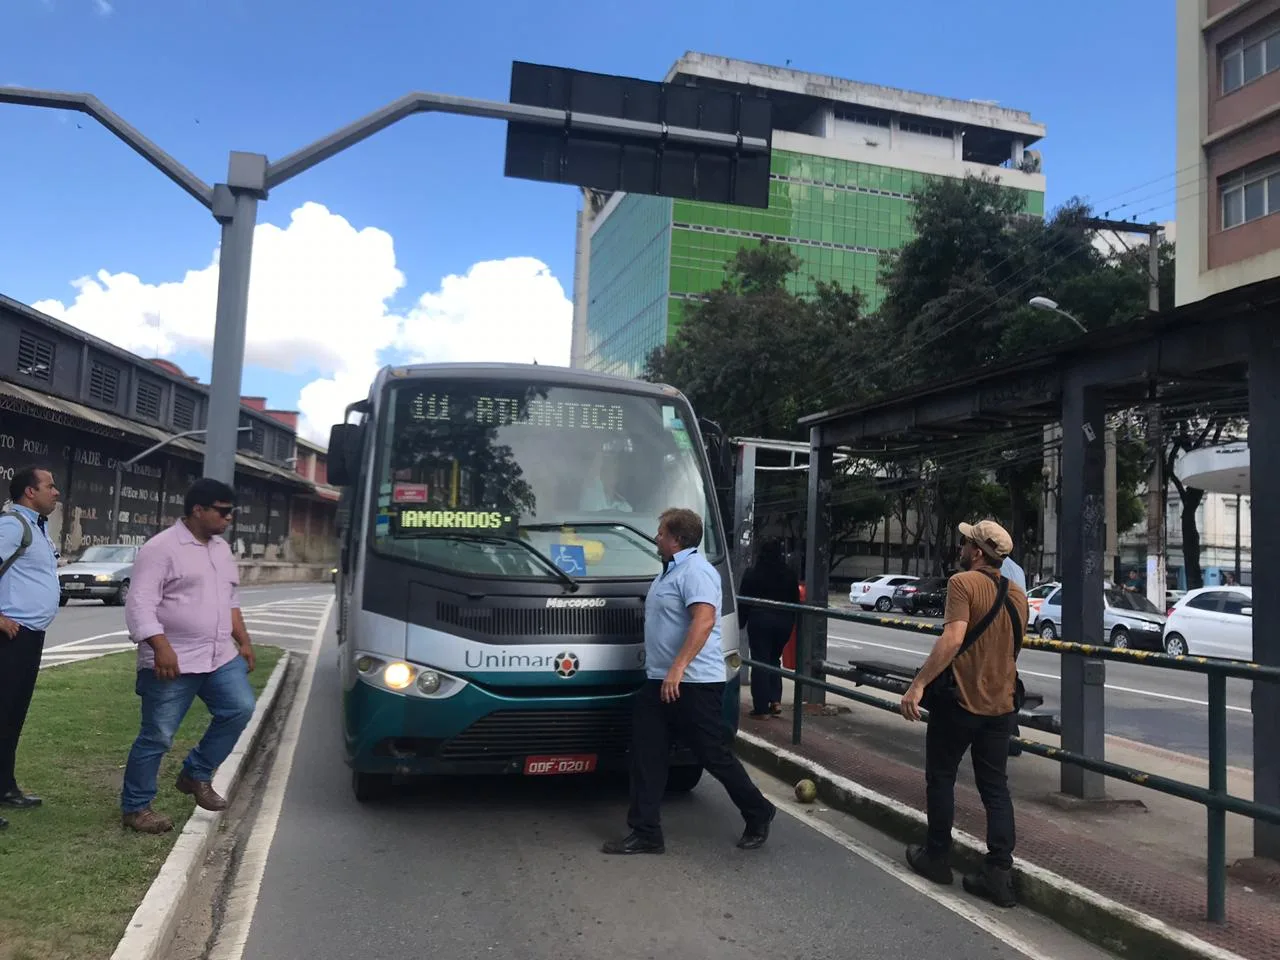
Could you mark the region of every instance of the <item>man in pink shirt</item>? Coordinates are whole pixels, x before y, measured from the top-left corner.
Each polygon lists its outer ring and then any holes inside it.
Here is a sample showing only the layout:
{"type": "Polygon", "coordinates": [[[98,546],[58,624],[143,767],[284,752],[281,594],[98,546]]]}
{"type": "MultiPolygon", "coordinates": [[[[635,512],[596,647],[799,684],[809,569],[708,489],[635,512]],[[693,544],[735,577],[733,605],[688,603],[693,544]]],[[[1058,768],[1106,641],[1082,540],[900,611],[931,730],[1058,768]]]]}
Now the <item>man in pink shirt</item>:
{"type": "Polygon", "coordinates": [[[255,709],[255,697],[247,677],[254,666],[254,653],[241,614],[238,593],[238,569],[227,542],[221,537],[234,513],[235,490],[220,481],[204,477],[193,484],[185,498],[185,516],[149,540],[138,552],[125,609],[128,632],[138,647],[136,691],[141,699],[141,730],[130,751],[124,777],[121,802],[124,826],[146,833],[163,833],[173,829],[171,820],[152,809],[160,764],[196,696],[201,697],[213,719],[199,744],[187,756],[175,787],[191,797],[206,810],[224,810],[228,802],[212,789],[213,774],[230,753],[255,709]]]}

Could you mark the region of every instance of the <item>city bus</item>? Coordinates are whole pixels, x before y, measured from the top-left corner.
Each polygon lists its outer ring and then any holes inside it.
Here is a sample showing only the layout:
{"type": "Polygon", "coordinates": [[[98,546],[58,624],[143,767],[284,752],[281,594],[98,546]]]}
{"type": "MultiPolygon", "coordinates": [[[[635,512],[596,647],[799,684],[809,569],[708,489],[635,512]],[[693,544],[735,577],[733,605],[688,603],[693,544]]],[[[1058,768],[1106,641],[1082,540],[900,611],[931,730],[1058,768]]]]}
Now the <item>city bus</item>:
{"type": "MultiPolygon", "coordinates": [[[[365,399],[352,404],[330,434],[329,479],[342,488],[340,561],[336,584],[345,753],[357,799],[363,803],[384,796],[397,778],[487,774],[530,776],[605,773],[627,769],[632,699],[645,677],[644,600],[651,581],[663,571],[655,543],[659,515],[669,507],[691,507],[704,519],[703,553],[721,574],[726,739],[737,731],[742,668],[729,555],[705,435],[684,395],[671,387],[566,368],[515,364],[427,364],[383,368],[365,399]]],[[[691,753],[673,746],[668,790],[690,791],[702,774],[691,753]]]]}

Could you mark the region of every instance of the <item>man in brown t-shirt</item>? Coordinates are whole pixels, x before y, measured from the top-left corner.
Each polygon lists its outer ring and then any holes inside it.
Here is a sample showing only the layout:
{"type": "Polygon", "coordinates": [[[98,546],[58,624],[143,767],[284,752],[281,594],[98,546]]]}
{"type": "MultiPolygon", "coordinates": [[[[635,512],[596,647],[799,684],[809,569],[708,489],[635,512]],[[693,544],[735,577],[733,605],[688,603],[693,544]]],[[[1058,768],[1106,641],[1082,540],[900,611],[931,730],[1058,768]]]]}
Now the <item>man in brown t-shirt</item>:
{"type": "Polygon", "coordinates": [[[971,753],[976,783],[987,814],[988,855],[982,873],[964,878],[964,889],[1004,906],[1014,906],[1011,870],[1015,839],[1014,814],[1005,771],[1015,715],[1016,659],[1022,626],[1027,622],[1027,597],[1018,585],[1002,577],[999,568],[1014,546],[1008,532],[992,519],[975,524],[960,523],[960,572],[949,579],[943,633],[901,700],[901,711],[908,720],[918,720],[927,686],[941,676],[923,705],[929,710],[925,763],[928,828],[926,844],[908,848],[907,861],[920,875],[943,884],[953,882],[949,861],[957,769],[967,749],[971,753]],[[980,628],[967,647],[966,635],[980,628]],[[1006,592],[998,609],[1002,583],[1006,592]],[[946,670],[955,682],[947,683],[946,670]]]}

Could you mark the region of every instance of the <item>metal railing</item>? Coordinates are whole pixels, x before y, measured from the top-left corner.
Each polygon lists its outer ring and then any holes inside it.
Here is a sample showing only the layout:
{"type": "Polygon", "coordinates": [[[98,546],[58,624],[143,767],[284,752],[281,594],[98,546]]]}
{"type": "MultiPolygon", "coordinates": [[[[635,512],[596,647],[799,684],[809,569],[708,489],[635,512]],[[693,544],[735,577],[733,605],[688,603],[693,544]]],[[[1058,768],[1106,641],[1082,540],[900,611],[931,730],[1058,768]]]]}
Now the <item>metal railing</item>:
{"type": "MultiPolygon", "coordinates": [[[[1022,647],[1061,655],[1070,654],[1207,675],[1209,724],[1209,784],[1207,788],[1018,737],[1011,738],[1019,750],[1206,806],[1207,814],[1207,917],[1218,924],[1225,920],[1226,874],[1226,812],[1280,825],[1280,808],[1230,795],[1227,782],[1227,758],[1226,683],[1227,677],[1280,684],[1280,668],[1248,662],[1140,651],[1030,637],[1025,639],[1022,647]]],[[[796,637],[796,671],[743,658],[743,664],[792,680],[794,687],[792,744],[801,743],[805,687],[820,689],[874,708],[899,714],[899,703],[824,681],[829,664],[810,661],[807,632],[801,624],[796,637]]],[[[910,620],[831,609],[807,603],[788,603],[739,595],[738,602],[749,606],[835,620],[908,630],[939,636],[944,630],[941,626],[910,620]]]]}

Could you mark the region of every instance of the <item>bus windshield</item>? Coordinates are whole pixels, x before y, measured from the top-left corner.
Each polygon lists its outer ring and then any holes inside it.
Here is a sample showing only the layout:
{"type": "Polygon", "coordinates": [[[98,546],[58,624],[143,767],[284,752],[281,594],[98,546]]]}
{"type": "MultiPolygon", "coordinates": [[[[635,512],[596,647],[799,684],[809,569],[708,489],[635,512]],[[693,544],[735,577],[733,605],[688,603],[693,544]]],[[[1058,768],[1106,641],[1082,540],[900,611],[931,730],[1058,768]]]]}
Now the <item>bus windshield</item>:
{"type": "Polygon", "coordinates": [[[519,384],[510,380],[451,380],[406,380],[391,385],[382,419],[374,541],[379,552],[459,573],[479,576],[546,579],[556,577],[556,568],[574,578],[651,578],[662,571],[654,542],[660,513],[670,507],[689,507],[704,519],[703,551],[713,560],[722,553],[686,405],[672,399],[573,386],[519,384]]]}

